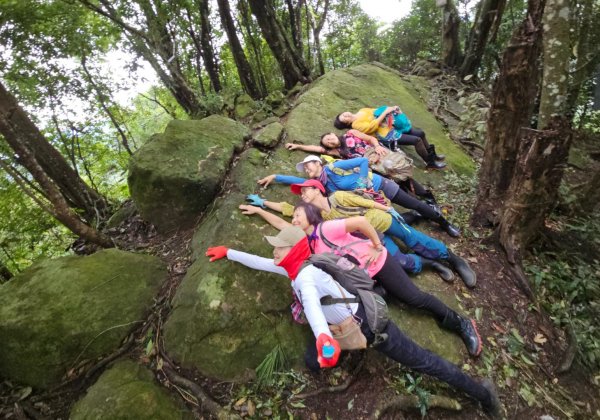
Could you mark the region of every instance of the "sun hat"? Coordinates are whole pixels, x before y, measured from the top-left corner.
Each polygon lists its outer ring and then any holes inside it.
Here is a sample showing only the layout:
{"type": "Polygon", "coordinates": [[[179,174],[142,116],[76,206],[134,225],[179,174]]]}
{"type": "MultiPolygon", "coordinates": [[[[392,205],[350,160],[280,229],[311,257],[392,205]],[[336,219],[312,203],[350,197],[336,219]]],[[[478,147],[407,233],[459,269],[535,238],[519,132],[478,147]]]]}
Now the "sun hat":
{"type": "Polygon", "coordinates": [[[313,187],[319,189],[324,195],[325,193],[325,189],[321,182],[315,179],[308,179],[302,183],[294,184],[291,185],[291,192],[297,195],[301,195],[301,188],[304,187],[313,187]]]}
{"type": "Polygon", "coordinates": [[[301,162],[296,164],[296,168],[298,172],[304,172],[304,164],[308,162],[317,162],[322,163],[321,159],[318,156],[314,155],[309,155],[301,162]]]}
{"type": "Polygon", "coordinates": [[[290,226],[283,229],[275,236],[265,236],[265,238],[272,246],[277,247],[292,247],[298,243],[301,240],[307,236],[304,231],[298,227],[294,226],[290,226]]]}

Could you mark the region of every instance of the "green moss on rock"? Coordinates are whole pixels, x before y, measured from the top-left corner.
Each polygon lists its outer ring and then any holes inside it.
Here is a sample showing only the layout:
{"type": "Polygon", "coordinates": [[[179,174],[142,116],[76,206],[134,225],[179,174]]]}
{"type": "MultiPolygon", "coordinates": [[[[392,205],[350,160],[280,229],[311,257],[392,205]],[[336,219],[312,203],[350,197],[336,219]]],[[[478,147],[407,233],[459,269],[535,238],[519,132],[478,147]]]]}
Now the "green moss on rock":
{"type": "Polygon", "coordinates": [[[39,262],[0,287],[0,376],[37,387],[44,388],[58,382],[66,371],[81,360],[96,358],[117,348],[124,337],[150,306],[156,293],[166,276],[164,264],[158,258],[111,249],[102,251],[87,257],[71,256],[39,262]]]}
{"type": "Polygon", "coordinates": [[[89,388],[85,397],[75,404],[70,415],[70,420],[85,420],[108,419],[114,420],[141,419],[173,420],[177,419],[192,418],[191,413],[182,404],[167,393],[165,389],[155,382],[152,372],[130,360],[116,362],[112,367],[102,374],[96,383],[89,388]]]}
{"type": "Polygon", "coordinates": [[[131,195],[143,218],[151,222],[161,231],[189,227],[194,223],[201,212],[211,203],[220,187],[235,149],[240,149],[249,134],[249,130],[241,124],[222,116],[214,115],[204,119],[186,121],[172,120],[163,134],[157,134],[134,154],[130,162],[128,181],[131,195]]]}
{"type": "Polygon", "coordinates": [[[271,148],[276,146],[281,138],[284,132],[284,128],[282,124],[278,122],[273,122],[265,127],[259,131],[255,137],[254,142],[259,145],[267,148],[271,148]]]}

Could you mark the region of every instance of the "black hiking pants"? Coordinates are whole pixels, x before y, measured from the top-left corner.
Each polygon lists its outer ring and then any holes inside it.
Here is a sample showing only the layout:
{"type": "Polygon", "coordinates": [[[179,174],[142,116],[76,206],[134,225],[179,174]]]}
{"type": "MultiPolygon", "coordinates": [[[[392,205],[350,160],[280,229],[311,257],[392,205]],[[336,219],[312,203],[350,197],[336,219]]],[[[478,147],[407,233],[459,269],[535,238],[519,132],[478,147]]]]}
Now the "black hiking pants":
{"type": "Polygon", "coordinates": [[[426,310],[431,312],[435,317],[438,322],[442,322],[450,309],[444,303],[434,296],[419,289],[413,282],[402,267],[399,262],[388,253],[385,262],[380,271],[375,274],[372,278],[392,296],[412,307],[426,310]]]}
{"type": "MultiPolygon", "coordinates": [[[[384,331],[388,336],[387,340],[373,348],[407,367],[417,372],[429,375],[449,384],[453,387],[464,392],[473,398],[485,404],[490,402],[491,396],[488,390],[463,372],[460,368],[430,351],[419,346],[402,332],[393,322],[389,321],[384,331]]],[[[307,348],[305,355],[305,361],[308,368],[315,372],[319,371],[318,356],[315,337],[311,335],[312,339],[307,348]]],[[[358,309],[355,315],[362,320],[361,329],[369,344],[373,342],[375,337],[368,325],[363,305],[359,304],[358,309]]]]}
{"type": "MultiPolygon", "coordinates": [[[[392,181],[386,178],[382,178],[381,189],[390,201],[403,207],[408,209],[412,209],[417,211],[424,217],[431,220],[438,221],[440,215],[431,207],[424,202],[416,198],[392,181]]],[[[425,194],[425,189],[419,184],[415,182],[419,187],[423,189],[423,194],[425,194]]]]}

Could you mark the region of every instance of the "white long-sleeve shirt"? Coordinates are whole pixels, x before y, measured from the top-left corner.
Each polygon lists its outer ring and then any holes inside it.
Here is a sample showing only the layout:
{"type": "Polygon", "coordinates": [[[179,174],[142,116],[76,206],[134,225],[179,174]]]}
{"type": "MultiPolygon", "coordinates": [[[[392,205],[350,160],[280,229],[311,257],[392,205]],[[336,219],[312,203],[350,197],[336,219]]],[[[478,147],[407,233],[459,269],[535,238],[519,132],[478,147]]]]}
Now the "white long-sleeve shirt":
{"type": "MultiPolygon", "coordinates": [[[[308,265],[299,272],[295,280],[291,284],[303,307],[305,315],[316,338],[322,333],[331,335],[328,324],[338,324],[358,310],[358,303],[349,303],[351,313],[345,303],[321,306],[320,299],[325,296],[330,296],[334,298],[340,298],[344,297],[350,299],[356,297],[341,286],[327,273],[312,265],[308,265]]],[[[274,264],[274,260],[239,251],[228,249],[227,258],[254,269],[279,274],[289,278],[285,269],[274,264]]]]}

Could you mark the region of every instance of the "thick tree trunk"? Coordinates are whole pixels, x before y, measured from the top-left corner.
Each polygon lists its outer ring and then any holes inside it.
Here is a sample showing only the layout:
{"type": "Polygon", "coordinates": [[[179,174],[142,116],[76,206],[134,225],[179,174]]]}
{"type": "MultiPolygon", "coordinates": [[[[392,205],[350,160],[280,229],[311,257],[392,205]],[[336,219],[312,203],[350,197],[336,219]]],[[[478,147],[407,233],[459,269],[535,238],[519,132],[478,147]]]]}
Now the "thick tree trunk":
{"type": "Polygon", "coordinates": [[[302,37],[301,12],[304,0],[298,0],[296,6],[293,5],[293,0],[285,0],[288,10],[292,38],[294,46],[297,52],[301,55],[303,50],[302,37]]]}
{"type": "Polygon", "coordinates": [[[266,97],[266,92],[261,90],[255,80],[252,69],[244,53],[244,51],[238,38],[235,26],[232,18],[228,0],[217,0],[221,21],[227,35],[234,60],[237,68],[240,81],[244,91],[250,95],[254,99],[260,99],[266,97]]]}
{"type": "Polygon", "coordinates": [[[313,36],[314,40],[315,54],[317,58],[317,62],[319,70],[319,75],[323,75],[325,73],[324,64],[321,47],[320,40],[320,34],[323,28],[326,19],[330,4],[329,0],[325,0],[323,7],[323,12],[316,23],[314,20],[314,15],[318,15],[318,10],[315,10],[314,13],[308,13],[307,19],[310,24],[312,28],[313,36]]]}
{"type": "Polygon", "coordinates": [[[540,109],[538,119],[538,128],[544,129],[553,116],[562,115],[566,112],[566,101],[569,83],[569,64],[571,52],[566,46],[570,44],[570,30],[569,19],[570,13],[569,0],[546,0],[543,21],[544,30],[543,41],[543,81],[541,87],[540,109]]]}
{"type": "Polygon", "coordinates": [[[261,29],[262,33],[279,65],[284,80],[285,88],[290,89],[295,86],[298,82],[305,84],[310,82],[310,72],[304,61],[303,57],[296,52],[288,38],[276,15],[272,0],[249,0],[250,7],[261,29]]]}
{"type": "Polygon", "coordinates": [[[520,264],[522,252],[538,236],[544,225],[545,220],[557,203],[558,191],[568,156],[571,140],[570,122],[562,116],[553,118],[549,123],[547,130],[535,130],[523,128],[519,141],[520,145],[518,153],[517,166],[508,191],[503,213],[498,228],[500,243],[506,252],[507,258],[511,264],[520,264]]]}
{"type": "Polygon", "coordinates": [[[447,66],[453,68],[457,68],[461,62],[459,37],[460,23],[460,18],[455,5],[452,0],[447,0],[443,10],[443,22],[442,45],[442,62],[447,66]]]}
{"type": "Polygon", "coordinates": [[[18,104],[15,97],[0,82],[0,117],[2,121],[0,132],[4,137],[9,145],[18,155],[17,161],[24,166],[23,157],[19,151],[24,146],[31,150],[40,166],[47,175],[52,180],[71,207],[82,211],[84,219],[91,223],[94,219],[100,221],[109,215],[109,206],[106,200],[99,194],[88,186],[68,164],[64,158],[46,139],[30,119],[26,113],[18,104]]]}
{"type": "MultiPolygon", "coordinates": [[[[99,245],[106,248],[115,247],[110,238],[83,222],[76,213],[72,210],[59,189],[38,162],[37,159],[39,155],[35,151],[30,148],[30,144],[23,142],[10,143],[16,153],[18,154],[20,163],[28,170],[39,185],[50,202],[53,206],[46,208],[57,220],[63,224],[70,230],[85,240],[99,245]]],[[[14,124],[14,120],[11,120],[11,115],[0,111],[0,132],[7,138],[17,139],[20,134],[15,130],[19,130],[19,126],[14,124]]],[[[0,86],[4,92],[3,86],[0,86]]]]}
{"type": "Polygon", "coordinates": [[[479,189],[471,223],[477,225],[496,224],[500,215],[497,210],[501,208],[514,174],[520,141],[519,133],[521,128],[529,126],[538,83],[538,68],[537,64],[541,49],[542,19],[545,0],[529,0],[527,16],[513,35],[510,44],[504,54],[500,74],[494,85],[492,103],[487,124],[488,137],[485,148],[484,156],[479,174],[479,189]]]}
{"type": "Polygon", "coordinates": [[[198,0],[198,4],[200,13],[200,21],[201,25],[200,40],[202,47],[202,54],[207,72],[212,85],[215,92],[220,92],[222,88],[219,76],[218,64],[213,50],[211,38],[212,31],[210,23],[210,13],[208,0],[198,0]]]}
{"type": "Polygon", "coordinates": [[[481,0],[476,20],[473,25],[468,38],[463,61],[460,68],[460,74],[462,78],[468,75],[476,75],[479,68],[488,39],[490,29],[494,26],[494,22],[501,19],[504,8],[504,4],[507,0],[481,0]]]}

